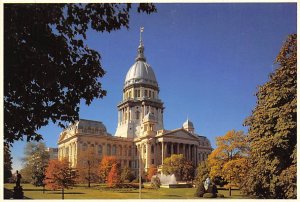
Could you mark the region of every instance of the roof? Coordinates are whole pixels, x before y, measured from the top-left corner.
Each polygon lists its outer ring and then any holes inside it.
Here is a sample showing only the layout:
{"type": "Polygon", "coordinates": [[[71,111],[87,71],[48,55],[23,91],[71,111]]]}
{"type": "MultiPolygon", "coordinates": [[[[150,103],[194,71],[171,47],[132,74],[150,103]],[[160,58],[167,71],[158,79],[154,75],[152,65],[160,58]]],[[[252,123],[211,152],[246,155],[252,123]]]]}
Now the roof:
{"type": "Polygon", "coordinates": [[[136,59],[136,62],[132,65],[127,73],[125,80],[124,87],[124,88],[130,85],[135,84],[146,84],[158,87],[158,84],[153,70],[150,65],[146,62],[146,58],[144,56],[144,48],[143,44],[140,44],[138,48],[138,55],[136,59]]]}

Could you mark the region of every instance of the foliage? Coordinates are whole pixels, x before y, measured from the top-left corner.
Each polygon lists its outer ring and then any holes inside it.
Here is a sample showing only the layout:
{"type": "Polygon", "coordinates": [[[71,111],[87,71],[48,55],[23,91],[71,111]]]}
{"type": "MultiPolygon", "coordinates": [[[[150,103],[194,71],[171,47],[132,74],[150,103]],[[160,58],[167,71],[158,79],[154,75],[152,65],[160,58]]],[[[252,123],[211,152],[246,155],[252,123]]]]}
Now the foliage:
{"type": "MultiPolygon", "coordinates": [[[[123,4],[112,3],[108,4],[93,4],[4,4],[4,116],[4,139],[6,144],[11,144],[15,141],[26,137],[27,141],[43,139],[41,135],[36,132],[39,128],[46,125],[50,121],[64,127],[66,122],[74,122],[79,119],[79,104],[82,99],[88,106],[96,98],[101,98],[106,95],[106,91],[102,89],[100,79],[105,73],[100,62],[101,57],[98,52],[88,47],[85,43],[88,28],[100,32],[109,32],[123,28],[129,28],[129,20],[132,7],[131,3],[123,4]]],[[[156,7],[152,4],[144,3],[136,6],[138,12],[144,12],[148,14],[156,12],[156,7]]]]}
{"type": "Polygon", "coordinates": [[[127,182],[125,181],[132,182],[130,181],[134,180],[135,177],[132,173],[129,167],[127,166],[126,166],[122,169],[121,174],[121,182],[127,182]]]}
{"type": "Polygon", "coordinates": [[[198,185],[203,183],[207,178],[208,176],[209,178],[209,173],[210,169],[209,169],[207,161],[202,161],[204,162],[199,163],[197,169],[197,174],[195,180],[195,184],[198,185]]]}
{"type": "Polygon", "coordinates": [[[154,174],[151,178],[151,187],[155,189],[159,189],[161,185],[160,178],[158,176],[154,176],[154,174]]]}
{"type": "Polygon", "coordinates": [[[217,147],[208,157],[208,165],[211,169],[209,174],[213,179],[216,177],[222,177],[233,185],[240,186],[241,183],[246,174],[247,165],[248,145],[246,139],[246,135],[241,131],[232,130],[227,132],[224,136],[216,137],[216,143],[217,147]]]}
{"type": "Polygon", "coordinates": [[[28,180],[34,185],[36,186],[40,186],[44,185],[45,173],[46,168],[48,164],[49,158],[49,154],[46,150],[46,145],[42,142],[30,142],[26,144],[25,150],[24,152],[25,156],[23,159],[23,161],[25,165],[22,170],[21,174],[25,181],[28,180]]]}
{"type": "Polygon", "coordinates": [[[107,183],[108,187],[118,187],[121,182],[120,173],[120,167],[118,163],[114,163],[112,166],[112,167],[108,175],[107,179],[107,183]]]}
{"type": "Polygon", "coordinates": [[[95,150],[91,148],[92,149],[88,149],[85,151],[80,151],[79,156],[78,154],[78,159],[83,159],[80,161],[78,161],[77,165],[78,177],[78,181],[81,182],[87,182],[89,187],[92,182],[97,182],[99,181],[98,172],[98,167],[100,160],[100,158],[96,155],[95,150]]]}
{"type": "Polygon", "coordinates": [[[157,174],[157,167],[153,165],[151,165],[147,171],[147,180],[150,181],[151,181],[152,177],[152,176],[157,174]]]}
{"type": "Polygon", "coordinates": [[[177,180],[189,180],[193,178],[194,174],[194,169],[191,162],[185,159],[182,154],[174,154],[170,156],[172,157],[165,158],[163,166],[162,171],[164,174],[169,175],[174,174],[177,180]]]}
{"type": "Polygon", "coordinates": [[[69,165],[69,162],[65,159],[61,160],[52,159],[54,160],[50,160],[48,166],[46,170],[46,177],[45,181],[46,187],[47,187],[53,190],[69,188],[75,185],[76,174],[69,165]]]}
{"type": "Polygon", "coordinates": [[[245,193],[255,195],[261,198],[297,198],[296,179],[297,151],[297,35],[294,34],[289,36],[280,51],[276,59],[277,69],[271,74],[268,82],[258,88],[257,97],[257,104],[252,113],[245,121],[245,125],[249,127],[249,139],[251,151],[248,175],[246,176],[243,188],[245,193]]]}
{"type": "Polygon", "coordinates": [[[182,176],[182,180],[186,181],[190,181],[194,179],[195,175],[195,169],[193,165],[192,161],[189,161],[187,159],[183,165],[182,176]]]}
{"type": "Polygon", "coordinates": [[[198,184],[197,185],[195,196],[198,197],[203,197],[203,196],[205,192],[205,188],[203,182],[202,182],[198,184]]]}
{"type": "Polygon", "coordinates": [[[4,145],[4,151],[3,149],[4,153],[4,183],[8,183],[10,178],[12,177],[12,159],[9,147],[6,145],[4,145]]]}
{"type": "Polygon", "coordinates": [[[111,169],[114,164],[117,164],[117,160],[115,156],[104,156],[101,161],[99,167],[99,177],[101,182],[106,182],[107,180],[108,175],[111,169]]]}

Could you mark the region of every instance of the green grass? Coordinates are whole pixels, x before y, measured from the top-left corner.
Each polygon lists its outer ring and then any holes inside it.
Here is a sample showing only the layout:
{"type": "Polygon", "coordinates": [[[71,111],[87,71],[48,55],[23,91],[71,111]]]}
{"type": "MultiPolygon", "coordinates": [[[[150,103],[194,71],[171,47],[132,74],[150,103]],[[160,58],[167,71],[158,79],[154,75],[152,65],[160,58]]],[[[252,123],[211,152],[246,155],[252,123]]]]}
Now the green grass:
{"type": "MultiPolygon", "coordinates": [[[[104,186],[106,185],[93,184],[91,188],[89,188],[83,185],[78,185],[71,189],[65,190],[65,199],[139,199],[139,190],[133,188],[113,189],[109,189],[104,186]]],[[[153,189],[142,188],[142,199],[200,199],[194,196],[196,189],[194,188],[180,188],[174,189],[161,188],[157,190],[153,189]]],[[[61,199],[61,191],[57,191],[47,190],[43,193],[43,187],[36,187],[30,184],[22,184],[24,192],[25,197],[32,199],[61,199]]],[[[242,198],[246,198],[237,190],[233,190],[231,197],[228,196],[228,190],[219,190],[219,193],[224,194],[225,198],[242,198]]],[[[4,187],[10,190],[13,190],[14,184],[5,184],[4,187]]]]}

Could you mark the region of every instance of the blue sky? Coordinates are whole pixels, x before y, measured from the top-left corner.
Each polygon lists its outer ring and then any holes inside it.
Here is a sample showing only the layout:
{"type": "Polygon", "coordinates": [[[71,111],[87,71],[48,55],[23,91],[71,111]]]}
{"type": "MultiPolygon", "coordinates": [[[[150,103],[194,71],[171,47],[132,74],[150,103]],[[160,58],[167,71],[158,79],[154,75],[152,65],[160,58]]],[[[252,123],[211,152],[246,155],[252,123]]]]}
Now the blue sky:
{"type": "MultiPolygon", "coordinates": [[[[246,117],[250,115],[256,103],[255,94],[258,86],[263,84],[268,80],[268,76],[276,67],[274,60],[287,36],[292,33],[296,33],[296,3],[269,3],[209,4],[199,3],[197,4],[156,4],[158,12],[150,15],[131,13],[130,28],[108,33],[99,33],[89,30],[86,43],[91,48],[99,51],[102,57],[102,64],[107,74],[100,80],[108,93],[104,99],[95,99],[89,107],[81,103],[80,118],[102,121],[110,133],[114,135],[117,125],[117,104],[121,101],[123,84],[125,77],[137,54],[137,48],[139,41],[139,26],[145,26],[143,37],[147,61],[153,68],[160,87],[160,97],[165,104],[164,123],[165,129],[171,129],[180,128],[187,117],[194,123],[196,133],[207,136],[215,148],[215,137],[223,135],[231,129],[248,131],[242,125],[246,117]]],[[[46,145],[50,147],[57,147],[57,140],[62,129],[57,126],[50,124],[39,131],[44,137],[46,145]]],[[[20,169],[25,142],[18,142],[13,145],[12,152],[14,169],[20,169]]]]}

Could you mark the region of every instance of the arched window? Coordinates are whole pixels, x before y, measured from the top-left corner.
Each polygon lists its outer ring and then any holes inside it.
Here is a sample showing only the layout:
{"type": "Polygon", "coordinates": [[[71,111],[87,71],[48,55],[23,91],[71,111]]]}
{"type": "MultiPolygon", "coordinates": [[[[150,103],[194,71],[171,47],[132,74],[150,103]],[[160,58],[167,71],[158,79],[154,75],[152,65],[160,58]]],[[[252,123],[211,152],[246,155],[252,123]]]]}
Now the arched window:
{"type": "Polygon", "coordinates": [[[112,155],[116,155],[116,145],[113,145],[112,148],[112,155]]]}
{"type": "Polygon", "coordinates": [[[131,156],[132,154],[132,149],[130,145],[128,152],[128,156],[131,156]]]}
{"type": "Polygon", "coordinates": [[[109,143],[107,146],[107,155],[111,155],[111,145],[109,143]]]}
{"type": "Polygon", "coordinates": [[[140,112],[138,111],[136,111],[136,119],[138,120],[140,116],[140,112]]]}
{"type": "Polygon", "coordinates": [[[82,148],[83,151],[86,151],[87,149],[87,144],[85,143],[83,143],[82,148]]]}
{"type": "Polygon", "coordinates": [[[98,145],[98,155],[101,156],[102,154],[102,145],[98,145]]]}

